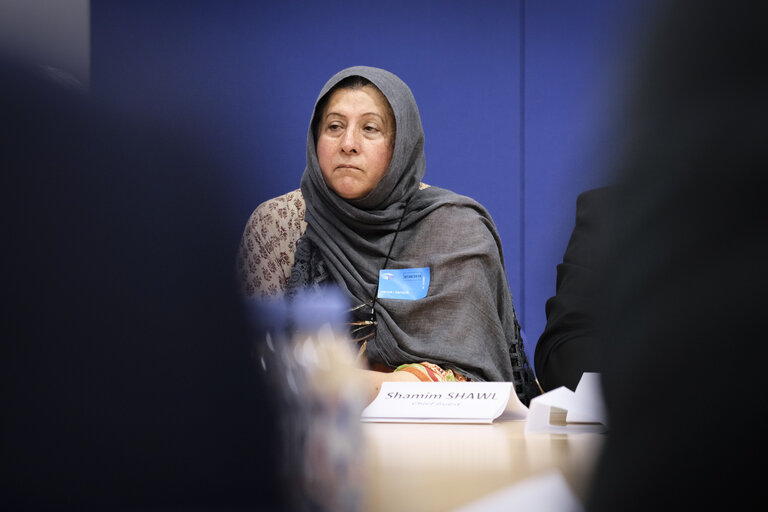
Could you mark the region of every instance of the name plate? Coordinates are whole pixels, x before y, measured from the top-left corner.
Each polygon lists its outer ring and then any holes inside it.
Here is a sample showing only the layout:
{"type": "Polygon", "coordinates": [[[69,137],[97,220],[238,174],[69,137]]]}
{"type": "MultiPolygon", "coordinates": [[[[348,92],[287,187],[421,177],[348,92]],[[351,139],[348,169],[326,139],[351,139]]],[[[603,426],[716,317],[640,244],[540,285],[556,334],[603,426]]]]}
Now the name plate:
{"type": "Polygon", "coordinates": [[[528,409],[519,401],[511,382],[384,382],[375,400],[362,411],[361,420],[367,422],[455,423],[490,423],[503,415],[505,419],[525,419],[528,409]]]}
{"type": "Polygon", "coordinates": [[[603,399],[600,374],[592,372],[584,372],[574,392],[563,386],[547,392],[532,399],[530,405],[530,413],[527,419],[525,431],[529,433],[539,432],[544,433],[605,432],[608,428],[608,418],[603,399]],[[554,408],[566,411],[565,425],[550,423],[551,411],[554,408]]]}

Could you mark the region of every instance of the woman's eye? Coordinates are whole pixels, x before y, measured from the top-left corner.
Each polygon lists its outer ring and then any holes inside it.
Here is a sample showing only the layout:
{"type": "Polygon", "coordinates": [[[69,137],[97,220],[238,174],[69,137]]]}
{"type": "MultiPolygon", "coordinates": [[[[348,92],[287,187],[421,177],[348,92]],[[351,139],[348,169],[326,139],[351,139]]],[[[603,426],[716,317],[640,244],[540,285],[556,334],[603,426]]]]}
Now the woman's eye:
{"type": "Polygon", "coordinates": [[[372,125],[367,125],[369,126],[365,126],[364,129],[366,132],[373,133],[378,131],[378,129],[377,127],[372,125]]]}
{"type": "Polygon", "coordinates": [[[338,123],[332,123],[328,125],[327,128],[330,131],[336,131],[341,129],[341,125],[338,123]]]}

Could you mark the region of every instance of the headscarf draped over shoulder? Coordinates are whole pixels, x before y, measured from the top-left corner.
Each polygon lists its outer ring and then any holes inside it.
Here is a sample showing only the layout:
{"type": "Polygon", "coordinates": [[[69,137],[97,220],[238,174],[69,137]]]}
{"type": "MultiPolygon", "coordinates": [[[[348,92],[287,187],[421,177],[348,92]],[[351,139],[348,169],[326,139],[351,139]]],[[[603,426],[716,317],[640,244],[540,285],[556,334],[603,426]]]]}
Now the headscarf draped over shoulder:
{"type": "Polygon", "coordinates": [[[378,185],[365,197],[354,200],[343,199],[326,185],[318,161],[313,130],[315,111],[307,135],[307,163],[301,182],[301,190],[306,202],[307,229],[298,246],[291,282],[317,283],[325,279],[332,280],[350,295],[353,306],[368,305],[355,310],[360,319],[367,319],[377,291],[380,269],[430,268],[430,279],[427,297],[417,300],[379,298],[375,300],[377,327],[375,337],[367,341],[368,360],[394,368],[405,363],[428,361],[459,372],[473,380],[515,382],[517,394],[525,404],[537,392],[533,374],[526,360],[504,268],[501,243],[495,225],[486,209],[472,199],[438,187],[419,188],[425,172],[424,135],[416,102],[410,88],[394,74],[378,68],[358,66],[340,71],[327,82],[320,92],[315,105],[340,81],[351,76],[361,76],[372,82],[386,97],[395,115],[396,138],[390,166],[378,185]]]}

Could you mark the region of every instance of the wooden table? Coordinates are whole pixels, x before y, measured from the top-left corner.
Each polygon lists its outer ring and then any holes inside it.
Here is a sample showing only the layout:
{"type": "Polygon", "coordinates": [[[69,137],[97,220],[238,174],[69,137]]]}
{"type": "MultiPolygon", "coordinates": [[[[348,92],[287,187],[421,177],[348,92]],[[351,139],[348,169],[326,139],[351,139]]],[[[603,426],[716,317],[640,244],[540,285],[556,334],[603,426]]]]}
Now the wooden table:
{"type": "MultiPolygon", "coordinates": [[[[369,512],[449,511],[532,476],[556,469],[561,471],[575,493],[583,499],[590,474],[604,438],[603,434],[528,434],[524,432],[525,420],[480,424],[363,423],[363,432],[366,448],[366,485],[363,511],[369,512]]],[[[554,424],[564,421],[564,417],[553,413],[551,420],[554,424]]]]}

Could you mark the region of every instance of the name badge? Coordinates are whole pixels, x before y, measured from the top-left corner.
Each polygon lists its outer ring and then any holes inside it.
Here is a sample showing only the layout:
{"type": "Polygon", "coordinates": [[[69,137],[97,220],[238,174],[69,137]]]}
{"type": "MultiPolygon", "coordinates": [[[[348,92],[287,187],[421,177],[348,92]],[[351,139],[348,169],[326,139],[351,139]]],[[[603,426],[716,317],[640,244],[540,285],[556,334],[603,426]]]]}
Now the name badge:
{"type": "Polygon", "coordinates": [[[426,297],[428,290],[430,279],[430,270],[428,266],[424,268],[394,269],[383,269],[379,271],[379,281],[377,298],[409,300],[417,300],[426,297]]]}

